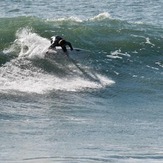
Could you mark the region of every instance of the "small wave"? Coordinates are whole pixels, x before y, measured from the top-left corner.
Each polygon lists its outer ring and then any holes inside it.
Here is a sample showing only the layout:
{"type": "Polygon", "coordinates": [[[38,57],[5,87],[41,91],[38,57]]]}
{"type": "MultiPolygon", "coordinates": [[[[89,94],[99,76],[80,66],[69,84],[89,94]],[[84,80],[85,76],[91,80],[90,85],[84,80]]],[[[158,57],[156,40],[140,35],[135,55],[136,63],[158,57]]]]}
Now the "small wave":
{"type": "Polygon", "coordinates": [[[98,14],[99,15],[92,17],[94,18],[91,18],[89,19],[95,21],[107,19],[112,19],[111,15],[107,12],[105,12],[98,14]]]}
{"type": "Polygon", "coordinates": [[[64,17],[52,19],[47,19],[47,21],[52,22],[50,21],[62,22],[66,22],[64,21],[69,22],[77,22],[78,23],[90,21],[98,21],[108,19],[112,19],[111,15],[107,12],[102,12],[104,13],[101,13],[95,16],[88,18],[83,19],[79,17],[76,16],[64,17]]]}

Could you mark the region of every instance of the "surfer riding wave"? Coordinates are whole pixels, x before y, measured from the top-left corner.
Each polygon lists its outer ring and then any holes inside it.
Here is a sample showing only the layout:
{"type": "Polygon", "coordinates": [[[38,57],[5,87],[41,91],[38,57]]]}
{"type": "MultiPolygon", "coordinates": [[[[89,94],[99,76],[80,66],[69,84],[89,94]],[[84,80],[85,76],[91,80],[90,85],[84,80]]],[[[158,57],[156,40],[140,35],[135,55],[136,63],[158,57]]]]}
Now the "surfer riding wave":
{"type": "Polygon", "coordinates": [[[66,40],[59,36],[52,36],[51,39],[51,44],[49,48],[50,49],[54,49],[58,46],[60,46],[62,48],[63,52],[65,52],[67,55],[67,50],[66,46],[68,45],[72,51],[73,49],[73,48],[70,42],[66,41],[66,40]]]}

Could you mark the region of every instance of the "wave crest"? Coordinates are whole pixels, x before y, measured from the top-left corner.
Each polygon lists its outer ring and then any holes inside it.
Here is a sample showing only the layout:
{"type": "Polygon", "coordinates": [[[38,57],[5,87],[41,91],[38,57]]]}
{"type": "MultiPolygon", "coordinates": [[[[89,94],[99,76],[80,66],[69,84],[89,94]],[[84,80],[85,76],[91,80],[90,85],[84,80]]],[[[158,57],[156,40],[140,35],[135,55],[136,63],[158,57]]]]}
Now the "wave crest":
{"type": "Polygon", "coordinates": [[[112,19],[111,15],[107,12],[102,12],[104,13],[101,13],[96,16],[95,16],[89,20],[95,20],[95,21],[107,19],[112,19]]]}

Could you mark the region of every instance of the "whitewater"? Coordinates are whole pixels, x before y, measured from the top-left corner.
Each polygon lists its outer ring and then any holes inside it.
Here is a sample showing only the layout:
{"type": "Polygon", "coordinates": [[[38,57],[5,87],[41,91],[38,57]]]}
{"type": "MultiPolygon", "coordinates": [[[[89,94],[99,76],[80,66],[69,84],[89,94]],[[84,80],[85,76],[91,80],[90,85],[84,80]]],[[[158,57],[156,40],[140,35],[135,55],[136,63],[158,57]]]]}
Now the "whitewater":
{"type": "Polygon", "coordinates": [[[163,46],[162,42],[163,38],[163,12],[162,14],[163,2],[160,0],[156,1],[124,0],[112,1],[105,0],[101,2],[95,0],[87,1],[83,0],[79,2],[74,0],[68,1],[51,1],[36,0],[13,1],[0,1],[0,114],[0,163],[97,163],[142,163],[146,162],[153,163],[159,163],[163,162],[163,103],[163,46]],[[50,44],[50,36],[60,35],[72,43],[74,50],[68,57],[62,53],[58,53],[53,56],[47,56],[46,52],[50,44]]]}

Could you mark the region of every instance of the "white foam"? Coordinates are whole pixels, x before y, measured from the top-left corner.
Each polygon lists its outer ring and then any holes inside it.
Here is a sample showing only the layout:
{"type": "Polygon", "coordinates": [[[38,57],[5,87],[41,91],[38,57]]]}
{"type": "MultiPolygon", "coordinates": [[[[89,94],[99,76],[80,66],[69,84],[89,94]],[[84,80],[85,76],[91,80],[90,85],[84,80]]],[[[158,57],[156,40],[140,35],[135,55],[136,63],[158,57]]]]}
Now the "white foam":
{"type": "Polygon", "coordinates": [[[59,18],[56,20],[61,21],[70,21],[79,22],[79,23],[84,21],[78,17],[72,16],[68,18],[59,18]]]}
{"type": "Polygon", "coordinates": [[[92,81],[88,79],[83,78],[79,76],[72,76],[65,78],[61,78],[57,76],[41,72],[37,71],[32,71],[27,69],[23,70],[20,68],[14,66],[10,64],[6,66],[8,67],[3,67],[0,69],[4,72],[2,74],[1,72],[0,85],[0,91],[6,93],[11,92],[9,93],[20,92],[33,93],[42,94],[47,93],[51,91],[57,90],[68,91],[82,91],[86,89],[99,89],[113,84],[115,82],[102,75],[98,74],[97,75],[98,79],[97,83],[96,81],[92,81]]]}
{"type": "Polygon", "coordinates": [[[151,43],[150,38],[146,37],[148,38],[144,38],[146,39],[146,44],[151,44],[149,45],[155,46],[155,45],[151,43]]]}
{"type": "Polygon", "coordinates": [[[163,68],[163,64],[160,63],[162,62],[155,62],[155,64],[163,68]]]}
{"type": "MultiPolygon", "coordinates": [[[[19,59],[15,59],[10,62],[6,63],[4,66],[0,67],[0,91],[4,93],[9,93],[13,94],[19,92],[29,93],[44,94],[57,90],[66,91],[75,91],[73,92],[84,91],[90,89],[102,89],[115,83],[114,82],[114,81],[103,75],[94,72],[91,77],[91,73],[88,69],[87,71],[89,77],[90,75],[90,78],[84,75],[82,71],[79,73],[79,69],[76,68],[76,72],[74,73],[66,76],[60,77],[54,73],[52,74],[45,72],[40,68],[36,67],[33,67],[32,62],[31,60],[27,60],[24,58],[19,59]]],[[[73,73],[75,70],[75,66],[69,67],[71,70],[73,73]]],[[[59,68],[58,64],[55,65],[59,68]]]]}
{"type": "Polygon", "coordinates": [[[112,52],[111,51],[111,55],[107,55],[107,57],[114,59],[118,59],[116,58],[121,59],[122,59],[122,56],[129,57],[130,57],[130,54],[126,53],[122,53],[120,49],[112,52]]]}
{"type": "Polygon", "coordinates": [[[151,43],[150,39],[151,38],[142,36],[136,35],[134,35],[132,34],[133,37],[141,38],[145,39],[145,43],[148,44],[153,45],[151,46],[155,46],[155,44],[151,43]]]}

